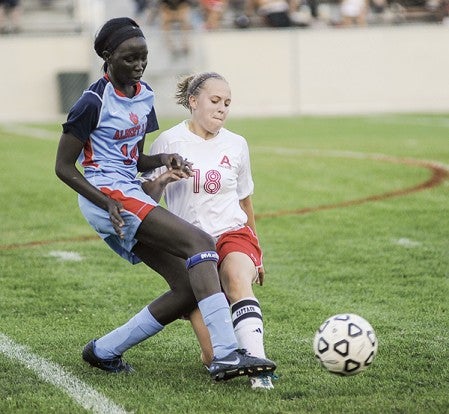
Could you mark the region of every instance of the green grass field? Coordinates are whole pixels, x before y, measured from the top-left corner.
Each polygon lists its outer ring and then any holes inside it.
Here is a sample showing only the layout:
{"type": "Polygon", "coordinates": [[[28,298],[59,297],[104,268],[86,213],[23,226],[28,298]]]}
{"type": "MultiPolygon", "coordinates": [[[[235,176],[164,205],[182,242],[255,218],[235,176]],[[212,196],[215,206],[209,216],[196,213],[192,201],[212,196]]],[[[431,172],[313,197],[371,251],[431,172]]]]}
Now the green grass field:
{"type": "MultiPolygon", "coordinates": [[[[110,375],[86,366],[79,357],[84,344],[128,320],[152,299],[167,289],[164,280],[143,265],[130,266],[98,239],[79,212],[75,193],[58,180],[53,172],[55,155],[60,125],[0,125],[1,172],[0,301],[0,413],[280,413],[449,413],[449,115],[381,115],[366,117],[318,117],[231,120],[226,126],[246,137],[250,145],[256,190],[253,198],[267,275],[264,287],[254,287],[264,312],[267,355],[279,364],[274,391],[252,392],[245,377],[219,384],[213,383],[199,361],[199,349],[188,322],[178,320],[161,333],[127,352],[126,359],[137,369],[133,375],[110,375]],[[346,312],[360,314],[372,324],[379,339],[379,351],[372,367],[355,377],[339,377],[326,372],[316,361],[311,347],[315,331],[328,316],[346,312]]],[[[164,129],[178,120],[161,121],[164,129]]]]}

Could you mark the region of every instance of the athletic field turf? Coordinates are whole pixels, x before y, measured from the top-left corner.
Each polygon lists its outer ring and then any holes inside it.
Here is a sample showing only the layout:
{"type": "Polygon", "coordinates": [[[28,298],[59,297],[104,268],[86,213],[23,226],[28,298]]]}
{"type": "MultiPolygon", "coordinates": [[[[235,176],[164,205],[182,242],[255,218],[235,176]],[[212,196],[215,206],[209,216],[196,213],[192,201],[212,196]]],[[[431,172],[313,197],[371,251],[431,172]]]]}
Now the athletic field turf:
{"type": "MultiPolygon", "coordinates": [[[[137,371],[131,375],[112,375],[90,368],[80,360],[84,344],[126,321],[167,288],[163,280],[143,265],[132,266],[114,254],[92,231],[79,212],[75,193],[55,178],[54,161],[60,129],[59,124],[0,124],[1,173],[0,294],[0,413],[270,413],[449,413],[449,115],[380,115],[359,117],[313,117],[230,120],[226,126],[246,137],[250,146],[256,190],[253,198],[266,271],[266,285],[254,287],[264,311],[266,355],[279,363],[274,391],[252,391],[245,377],[218,384],[212,382],[199,360],[199,349],[188,322],[179,320],[124,355],[137,371]],[[371,368],[356,377],[340,377],[327,373],[316,361],[311,348],[315,331],[328,316],[347,312],[359,314],[372,323],[379,340],[379,352],[371,368]]],[[[160,125],[165,128],[180,120],[165,120],[160,125]]]]}

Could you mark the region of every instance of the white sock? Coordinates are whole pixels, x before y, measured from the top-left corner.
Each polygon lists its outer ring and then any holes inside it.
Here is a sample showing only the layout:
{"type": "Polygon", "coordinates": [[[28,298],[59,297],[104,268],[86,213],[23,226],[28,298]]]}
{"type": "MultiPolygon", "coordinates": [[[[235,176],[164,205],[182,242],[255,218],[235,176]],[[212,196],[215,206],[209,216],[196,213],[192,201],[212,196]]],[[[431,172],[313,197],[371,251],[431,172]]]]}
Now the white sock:
{"type": "Polygon", "coordinates": [[[240,300],[231,305],[232,321],[233,321],[234,331],[240,347],[246,349],[249,354],[256,357],[265,358],[265,354],[263,340],[263,335],[264,331],[262,314],[258,300],[252,297],[248,297],[240,300]]]}

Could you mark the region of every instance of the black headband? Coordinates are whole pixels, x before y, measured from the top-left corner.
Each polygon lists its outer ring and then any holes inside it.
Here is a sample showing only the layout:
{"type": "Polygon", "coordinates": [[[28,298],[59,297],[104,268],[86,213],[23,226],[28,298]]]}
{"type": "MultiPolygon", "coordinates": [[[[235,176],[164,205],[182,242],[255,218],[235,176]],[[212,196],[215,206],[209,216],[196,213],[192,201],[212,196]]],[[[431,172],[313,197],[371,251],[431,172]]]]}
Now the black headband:
{"type": "Polygon", "coordinates": [[[108,51],[112,53],[120,44],[129,39],[135,37],[144,37],[143,33],[139,27],[134,26],[126,26],[119,29],[113,32],[105,42],[105,46],[102,51],[108,51]]]}

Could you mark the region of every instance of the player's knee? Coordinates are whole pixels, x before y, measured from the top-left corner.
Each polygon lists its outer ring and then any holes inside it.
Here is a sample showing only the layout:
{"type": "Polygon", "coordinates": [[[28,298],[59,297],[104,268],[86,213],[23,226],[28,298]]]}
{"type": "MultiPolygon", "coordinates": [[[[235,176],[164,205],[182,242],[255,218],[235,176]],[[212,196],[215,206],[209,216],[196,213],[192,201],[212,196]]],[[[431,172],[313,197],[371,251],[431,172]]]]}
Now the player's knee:
{"type": "Polygon", "coordinates": [[[215,250],[215,242],[213,238],[207,233],[199,229],[195,229],[198,231],[192,232],[191,237],[191,242],[192,246],[195,251],[193,253],[204,251],[208,251],[215,250]]]}

